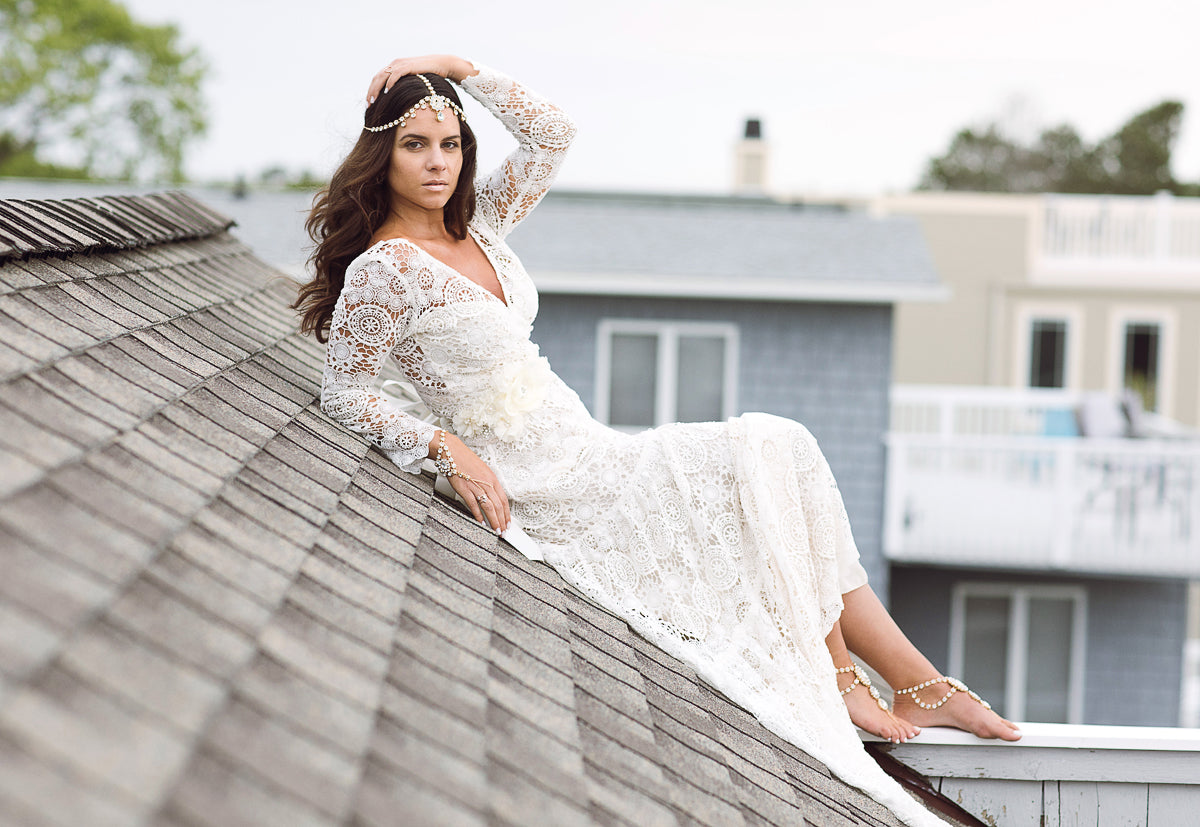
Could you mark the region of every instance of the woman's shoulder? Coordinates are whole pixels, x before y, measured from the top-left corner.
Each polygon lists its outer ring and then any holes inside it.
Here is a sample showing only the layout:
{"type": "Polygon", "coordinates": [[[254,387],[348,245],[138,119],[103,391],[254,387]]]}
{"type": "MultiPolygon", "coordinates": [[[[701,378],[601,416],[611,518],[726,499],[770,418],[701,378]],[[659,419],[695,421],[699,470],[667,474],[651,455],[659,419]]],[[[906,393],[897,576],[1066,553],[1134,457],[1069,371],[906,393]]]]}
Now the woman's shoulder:
{"type": "Polygon", "coordinates": [[[395,310],[405,307],[421,308],[430,303],[430,291],[435,290],[438,281],[424,251],[410,240],[398,237],[378,240],[352,260],[347,267],[342,296],[349,302],[362,302],[383,305],[395,310]]]}
{"type": "Polygon", "coordinates": [[[370,298],[370,293],[375,292],[374,288],[383,287],[394,293],[403,284],[409,281],[408,274],[412,267],[410,260],[412,254],[408,243],[396,243],[398,239],[387,239],[373,244],[357,256],[346,266],[343,295],[350,293],[359,299],[370,298]],[[366,295],[358,295],[364,290],[368,290],[366,295]]]}
{"type": "Polygon", "coordinates": [[[348,275],[359,271],[383,268],[401,273],[405,273],[413,268],[415,264],[414,258],[421,253],[420,248],[407,239],[396,237],[377,240],[351,261],[346,270],[348,275]]]}

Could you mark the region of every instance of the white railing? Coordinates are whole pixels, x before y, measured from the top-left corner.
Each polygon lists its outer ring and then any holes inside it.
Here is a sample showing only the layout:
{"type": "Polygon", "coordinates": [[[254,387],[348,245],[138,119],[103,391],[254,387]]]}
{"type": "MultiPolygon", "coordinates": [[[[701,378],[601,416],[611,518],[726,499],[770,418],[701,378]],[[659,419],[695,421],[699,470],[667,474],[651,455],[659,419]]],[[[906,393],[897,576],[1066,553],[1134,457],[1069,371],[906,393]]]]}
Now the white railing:
{"type": "Polygon", "coordinates": [[[1044,264],[1103,262],[1120,265],[1161,267],[1182,266],[1195,267],[1200,261],[1200,198],[1175,198],[1168,192],[1152,196],[1045,195],[1042,204],[1041,241],[1037,252],[1044,264]]]}
{"type": "Polygon", "coordinates": [[[892,434],[888,439],[888,483],[884,551],[893,561],[1155,576],[1200,577],[1200,445],[1175,442],[1024,437],[945,437],[892,434]]]}
{"type": "Polygon", "coordinates": [[[1016,389],[1003,387],[961,386],[895,385],[891,391],[891,432],[907,434],[936,434],[944,436],[1025,435],[1062,435],[1074,427],[1074,412],[1083,402],[1085,394],[1055,389],[1016,389]]]}
{"type": "Polygon", "coordinates": [[[1200,440],[1104,439],[1059,436],[1070,431],[1081,395],[1058,391],[898,386],[892,392],[892,430],[887,437],[888,471],[884,550],[889,559],[898,562],[1138,575],[1200,577],[1200,440]]]}

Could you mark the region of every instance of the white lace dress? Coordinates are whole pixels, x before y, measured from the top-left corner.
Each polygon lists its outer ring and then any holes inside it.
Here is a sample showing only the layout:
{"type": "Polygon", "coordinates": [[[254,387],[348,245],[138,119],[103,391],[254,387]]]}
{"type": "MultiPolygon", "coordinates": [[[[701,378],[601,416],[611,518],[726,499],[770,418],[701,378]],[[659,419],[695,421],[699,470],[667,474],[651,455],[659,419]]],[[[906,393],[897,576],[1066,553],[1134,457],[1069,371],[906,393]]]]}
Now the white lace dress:
{"type": "Polygon", "coordinates": [[[330,417],[368,438],[405,470],[417,471],[435,428],[399,410],[373,387],[386,358],[394,358],[425,402],[497,473],[510,497],[515,518],[563,577],[757,716],[765,725],[823,761],[844,780],[867,791],[911,824],[941,824],[882,772],[862,748],[841,699],[824,638],[842,610],[841,594],[866,582],[835,481],[814,439],[801,424],[765,414],[748,414],[722,423],[674,424],[635,434],[614,431],[594,420],[574,392],[555,375],[529,338],[538,303],[535,287],[504,239],[545,193],[576,129],[568,117],[543,99],[499,73],[484,68],[461,85],[512,131],[520,145],[490,177],[477,182],[478,209],[469,229],[498,274],[504,301],[407,241],[398,238],[376,244],[351,263],[332,319],[321,404],[330,417]]]}

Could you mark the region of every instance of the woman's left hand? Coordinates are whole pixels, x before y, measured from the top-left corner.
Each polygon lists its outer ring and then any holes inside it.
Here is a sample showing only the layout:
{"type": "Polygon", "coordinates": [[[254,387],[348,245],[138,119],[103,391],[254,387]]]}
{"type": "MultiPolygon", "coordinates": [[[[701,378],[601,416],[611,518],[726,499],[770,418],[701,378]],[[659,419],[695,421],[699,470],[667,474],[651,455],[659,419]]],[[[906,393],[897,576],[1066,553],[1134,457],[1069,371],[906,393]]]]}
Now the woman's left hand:
{"type": "Polygon", "coordinates": [[[399,58],[389,61],[387,65],[372,77],[368,90],[367,98],[368,104],[373,103],[381,92],[386,94],[397,79],[406,75],[428,73],[437,74],[457,83],[462,81],[465,77],[476,74],[477,70],[468,60],[452,55],[429,55],[418,57],[399,58]]]}

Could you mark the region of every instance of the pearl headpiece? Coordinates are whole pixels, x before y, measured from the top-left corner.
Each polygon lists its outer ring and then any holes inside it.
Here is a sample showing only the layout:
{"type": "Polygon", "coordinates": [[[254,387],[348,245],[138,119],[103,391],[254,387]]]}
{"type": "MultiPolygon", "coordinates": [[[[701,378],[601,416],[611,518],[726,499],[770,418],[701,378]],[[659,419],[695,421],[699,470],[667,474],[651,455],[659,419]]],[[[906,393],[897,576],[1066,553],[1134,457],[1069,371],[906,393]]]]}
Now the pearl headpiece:
{"type": "Polygon", "coordinates": [[[420,78],[429,90],[429,94],[420,100],[399,118],[379,126],[363,126],[367,131],[376,132],[385,131],[396,126],[404,127],[407,120],[414,116],[419,109],[429,109],[435,113],[438,121],[443,121],[445,116],[445,110],[448,106],[456,113],[461,121],[465,122],[465,116],[461,108],[450,99],[438,93],[427,78],[422,73],[415,76],[420,78]]]}

